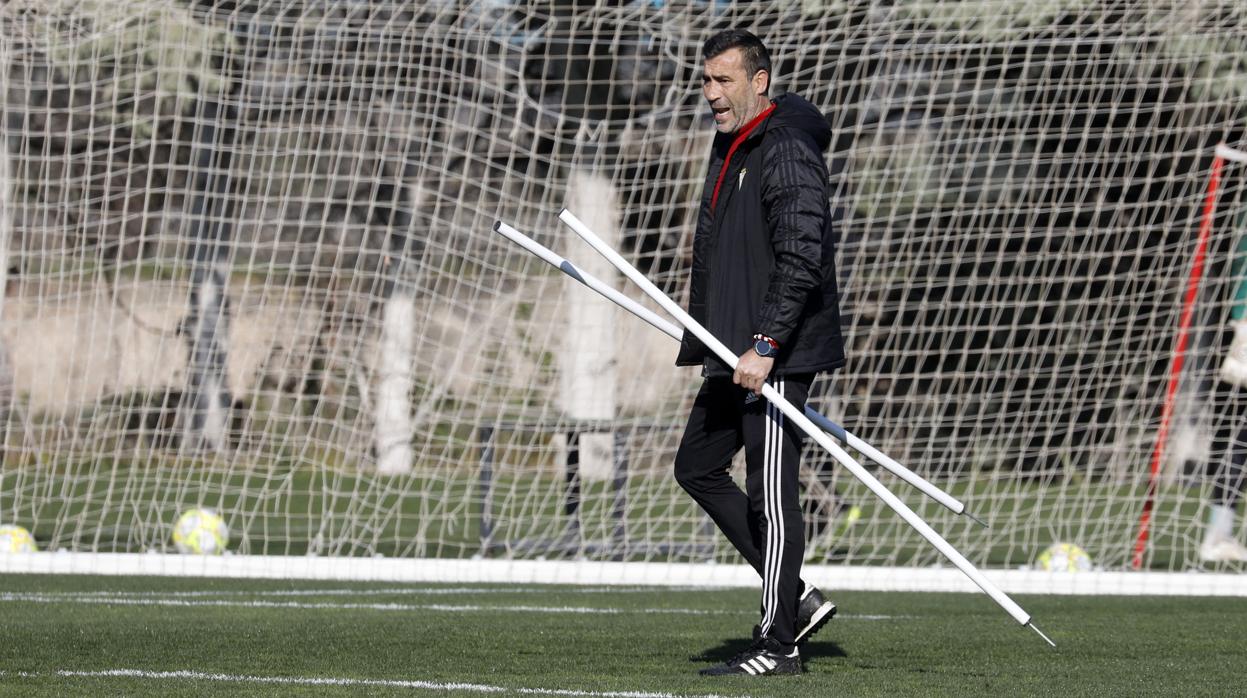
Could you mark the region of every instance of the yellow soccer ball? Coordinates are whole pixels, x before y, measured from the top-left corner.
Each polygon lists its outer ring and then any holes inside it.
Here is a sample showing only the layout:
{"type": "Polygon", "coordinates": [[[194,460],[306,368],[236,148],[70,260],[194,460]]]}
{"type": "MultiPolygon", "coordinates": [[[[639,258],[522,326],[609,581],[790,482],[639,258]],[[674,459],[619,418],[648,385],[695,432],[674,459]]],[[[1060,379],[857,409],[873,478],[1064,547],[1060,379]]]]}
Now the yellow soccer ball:
{"type": "Polygon", "coordinates": [[[27,529],[14,525],[0,526],[0,554],[37,552],[38,548],[33,538],[27,529]]]}
{"type": "Polygon", "coordinates": [[[1040,569],[1055,572],[1071,572],[1090,571],[1093,567],[1092,559],[1084,549],[1073,543],[1058,542],[1051,545],[1037,557],[1035,566],[1040,569]]]}
{"type": "Polygon", "coordinates": [[[212,510],[203,508],[194,508],[183,513],[175,524],[172,537],[174,544],[178,551],[184,554],[210,555],[223,553],[227,549],[229,541],[229,530],[224,520],[212,510]]]}

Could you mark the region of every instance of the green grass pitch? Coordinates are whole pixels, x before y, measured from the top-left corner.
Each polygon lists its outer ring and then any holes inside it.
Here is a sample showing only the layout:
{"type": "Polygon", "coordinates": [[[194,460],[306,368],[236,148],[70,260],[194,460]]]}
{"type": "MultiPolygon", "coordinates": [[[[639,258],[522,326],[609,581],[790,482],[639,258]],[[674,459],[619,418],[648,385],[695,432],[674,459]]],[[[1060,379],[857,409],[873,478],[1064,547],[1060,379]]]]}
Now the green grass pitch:
{"type": "Polygon", "coordinates": [[[1229,695],[1242,688],[1246,599],[1034,596],[1017,599],[1059,646],[1051,650],[1036,634],[1016,624],[984,595],[952,594],[832,592],[841,612],[804,650],[805,676],[701,678],[696,670],[739,651],[756,617],[757,590],[410,584],[71,576],[0,575],[0,695],[387,695],[422,696],[539,695],[574,696],[776,696],[1229,695]]]}

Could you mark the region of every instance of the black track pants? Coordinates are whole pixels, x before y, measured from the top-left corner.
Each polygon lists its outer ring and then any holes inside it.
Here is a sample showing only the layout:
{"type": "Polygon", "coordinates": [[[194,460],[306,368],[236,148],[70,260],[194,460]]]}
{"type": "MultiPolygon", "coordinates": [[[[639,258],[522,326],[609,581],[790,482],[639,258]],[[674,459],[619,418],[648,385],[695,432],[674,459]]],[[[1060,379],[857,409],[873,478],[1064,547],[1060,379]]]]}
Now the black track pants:
{"type": "MultiPolygon", "coordinates": [[[[707,378],[696,397],[675,461],[675,477],[762,578],[762,632],[787,648],[794,644],[797,603],[804,584],[799,577],[804,551],[804,530],[799,495],[799,463],[803,433],[764,397],[753,398],[728,378],[707,378]],[[743,445],[746,453],[746,494],[730,478],[729,469],[733,456],[743,445]]],[[[804,409],[813,375],[805,374],[771,378],[768,382],[799,410],[804,409]]]]}

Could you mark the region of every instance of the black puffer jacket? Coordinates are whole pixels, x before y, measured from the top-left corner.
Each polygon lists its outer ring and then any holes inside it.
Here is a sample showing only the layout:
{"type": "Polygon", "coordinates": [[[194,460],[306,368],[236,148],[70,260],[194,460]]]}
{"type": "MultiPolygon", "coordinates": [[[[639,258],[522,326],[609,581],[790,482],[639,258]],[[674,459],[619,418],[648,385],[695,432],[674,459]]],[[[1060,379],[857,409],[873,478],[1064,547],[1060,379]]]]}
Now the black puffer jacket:
{"type": "MultiPolygon", "coordinates": [[[[829,175],[822,153],[830,144],[831,130],[819,110],[795,93],[776,97],[770,115],[739,144],[723,172],[723,163],[737,134],[718,134],[712,147],[693,248],[689,312],[738,357],[752,346],[755,332],[775,338],[781,348],[771,375],[817,372],[837,368],[845,363],[834,261],[837,234],[829,204],[829,175]],[[716,182],[720,191],[712,207],[716,182]]],[[[705,376],[731,375],[731,370],[686,331],[677,360],[677,365],[705,364],[705,376]]]]}

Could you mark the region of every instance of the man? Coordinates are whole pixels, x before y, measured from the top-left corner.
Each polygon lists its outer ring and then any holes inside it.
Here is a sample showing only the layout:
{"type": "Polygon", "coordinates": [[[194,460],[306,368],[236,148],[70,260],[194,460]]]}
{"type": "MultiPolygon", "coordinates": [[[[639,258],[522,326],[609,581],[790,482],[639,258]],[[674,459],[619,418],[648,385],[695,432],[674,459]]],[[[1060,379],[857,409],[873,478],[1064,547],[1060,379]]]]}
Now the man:
{"type": "Polygon", "coordinates": [[[828,172],[822,153],[830,143],[831,131],[818,109],[792,93],[769,99],[770,59],[764,44],[748,31],[728,30],[709,38],[703,46],[703,93],[712,111],[717,134],[712,147],[694,243],[689,312],[740,358],[733,372],[687,332],[676,364],[703,365],[704,381],[696,399],[676,458],[675,477],[762,578],[762,613],[751,648],[722,664],[702,670],[703,674],[790,674],[803,672],[797,647],[831,618],[836,606],[799,578],[804,542],[798,475],[802,435],[769,401],[758,397],[766,381],[802,410],[815,374],[844,364],[834,266],[834,233],[829,209],[828,172]],[[733,455],[743,446],[747,457],[746,495],[727,473],[733,455]]]}

